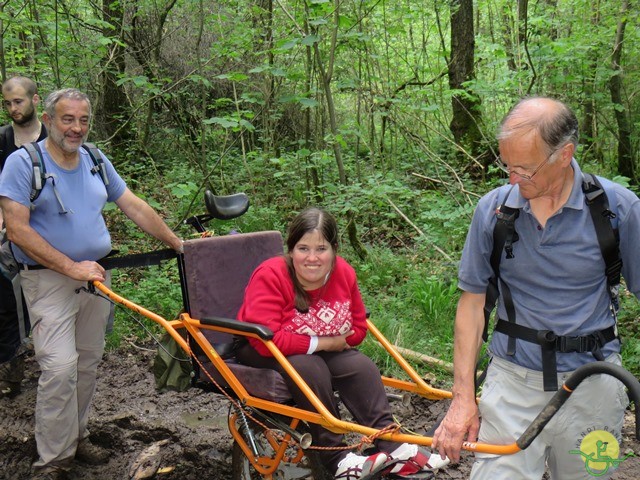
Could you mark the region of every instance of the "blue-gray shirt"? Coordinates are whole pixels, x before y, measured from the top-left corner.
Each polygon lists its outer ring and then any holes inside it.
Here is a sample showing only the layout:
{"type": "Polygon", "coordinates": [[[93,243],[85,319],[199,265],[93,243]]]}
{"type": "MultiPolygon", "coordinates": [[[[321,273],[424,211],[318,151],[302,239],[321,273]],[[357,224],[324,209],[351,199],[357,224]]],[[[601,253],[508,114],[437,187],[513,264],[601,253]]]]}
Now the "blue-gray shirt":
{"type": "MultiPolygon", "coordinates": [[[[506,259],[503,251],[500,266],[501,279],[509,286],[515,307],[517,323],[537,330],[548,329],[559,335],[583,335],[612,326],[614,322],[604,270],[605,266],[589,210],[581,188],[582,174],[577,162],[573,160],[574,179],[573,188],[567,203],[547,221],[545,227],[541,226],[532,213],[529,202],[521,196],[517,185],[512,189],[506,206],[522,209],[514,225],[520,239],[513,244],[514,259],[506,259]]],[[[494,274],[490,264],[496,210],[504,200],[511,186],[505,185],[486,194],[478,203],[464,247],[459,274],[459,286],[463,291],[484,295],[489,279],[494,274]]],[[[607,193],[611,210],[615,211],[620,238],[620,249],[623,262],[622,272],[629,290],[640,298],[640,252],[637,245],[640,240],[640,199],[632,192],[616,183],[598,177],[607,193]]],[[[540,345],[517,340],[515,356],[506,355],[508,336],[495,331],[490,346],[493,354],[528,368],[542,370],[540,345]]],[[[595,360],[591,353],[557,353],[557,367],[560,372],[573,370],[583,364],[595,360]]],[[[620,343],[615,339],[602,349],[605,356],[620,350],[620,343]]],[[[507,319],[502,297],[498,303],[498,318],[507,319]]]]}
{"type": "MultiPolygon", "coordinates": [[[[94,174],[90,171],[94,165],[88,153],[81,147],[79,164],[74,170],[66,170],[58,166],[51,158],[45,148],[45,139],[39,143],[43,153],[43,160],[47,174],[53,175],[53,179],[48,178],[39,196],[32,204],[29,198],[32,187],[33,167],[28,153],[21,148],[9,156],[0,177],[0,196],[5,196],[31,209],[30,216],[30,225],[49,243],[56,249],[75,261],[97,260],[108,254],[111,249],[111,240],[102,214],[102,210],[107,201],[115,201],[126,191],[126,184],[117,173],[109,160],[102,154],[110,184],[106,187],[99,173],[94,174]],[[61,206],[54,193],[52,179],[68,213],[61,213],[61,206]]],[[[35,264],[20,248],[14,245],[14,253],[18,263],[35,264]]]]}

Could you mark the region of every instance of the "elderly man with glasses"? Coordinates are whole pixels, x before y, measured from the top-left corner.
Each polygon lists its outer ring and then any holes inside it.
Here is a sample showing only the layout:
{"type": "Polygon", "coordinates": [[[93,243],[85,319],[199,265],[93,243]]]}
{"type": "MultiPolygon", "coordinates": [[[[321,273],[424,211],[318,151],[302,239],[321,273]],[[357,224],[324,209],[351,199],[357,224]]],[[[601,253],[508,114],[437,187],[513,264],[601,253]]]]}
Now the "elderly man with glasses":
{"type": "MultiPolygon", "coordinates": [[[[500,155],[499,164],[509,175],[509,184],[494,190],[483,197],[476,208],[462,256],[458,281],[462,292],[456,313],[453,399],[448,412],[434,435],[433,448],[457,462],[463,441],[508,445],[521,435],[554,394],[553,385],[560,384],[580,365],[600,360],[620,364],[620,342],[617,337],[615,308],[594,223],[582,189],[583,174],[574,157],[578,141],[578,124],[575,114],[563,103],[545,96],[521,100],[503,119],[498,136],[500,155]],[[489,346],[491,359],[480,401],[477,405],[474,381],[476,363],[482,342],[487,285],[495,273],[491,263],[497,212],[503,203],[519,212],[513,224],[516,232],[508,256],[503,250],[499,266],[501,286],[497,314],[500,326],[513,318],[516,327],[506,333],[497,327],[489,346]],[[551,351],[553,370],[550,375],[544,364],[547,353],[534,341],[513,335],[513,331],[546,332],[565,339],[599,338],[597,349],[570,348],[561,347],[551,351]]],[[[553,479],[569,480],[590,478],[581,455],[575,453],[587,447],[588,433],[601,434],[593,443],[608,441],[607,455],[617,458],[624,413],[628,401],[623,385],[612,376],[596,375],[582,382],[565,405],[527,449],[513,455],[476,454],[471,479],[540,479],[547,469],[553,479]]],[[[618,233],[622,272],[629,291],[640,297],[640,259],[636,244],[640,236],[640,201],[634,193],[617,184],[598,177],[606,193],[618,233]]],[[[602,472],[602,478],[609,478],[612,470],[602,472]]]]}

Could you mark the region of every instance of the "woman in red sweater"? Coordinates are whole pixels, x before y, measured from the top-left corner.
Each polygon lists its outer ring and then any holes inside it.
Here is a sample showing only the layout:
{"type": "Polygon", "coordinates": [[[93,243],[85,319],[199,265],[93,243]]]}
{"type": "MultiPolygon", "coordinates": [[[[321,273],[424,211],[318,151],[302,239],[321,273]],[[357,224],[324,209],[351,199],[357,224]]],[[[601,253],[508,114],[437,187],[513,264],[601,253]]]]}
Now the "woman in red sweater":
{"type": "MultiPolygon", "coordinates": [[[[333,391],[338,392],[342,401],[360,424],[383,429],[394,422],[378,368],[369,358],[354,348],[364,340],[367,330],[365,309],[357,283],[355,271],[343,258],[337,256],[338,236],[336,221],[327,211],[311,208],[300,213],[289,226],[286,255],[264,261],[253,273],[245,292],[244,302],[238,314],[240,320],[262,324],[270,328],[274,334],[273,341],[330,412],[340,418],[333,391]]],[[[341,450],[320,450],[323,462],[337,479],[353,480],[387,468],[398,476],[430,471],[449,463],[419,446],[379,440],[375,443],[379,452],[365,457],[341,450]]],[[[281,373],[297,405],[301,408],[314,411],[311,404],[259,340],[251,339],[236,355],[240,362],[254,367],[275,369],[281,373]]],[[[345,445],[342,436],[311,423],[310,428],[316,445],[332,447],[345,445]]]]}

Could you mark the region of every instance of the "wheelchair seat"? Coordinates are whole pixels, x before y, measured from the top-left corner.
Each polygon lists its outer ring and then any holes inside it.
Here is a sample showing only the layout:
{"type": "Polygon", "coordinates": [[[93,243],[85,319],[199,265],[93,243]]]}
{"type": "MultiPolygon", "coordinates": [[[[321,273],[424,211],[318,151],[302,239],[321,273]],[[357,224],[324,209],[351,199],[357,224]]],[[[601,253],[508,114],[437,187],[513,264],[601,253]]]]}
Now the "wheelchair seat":
{"type": "MultiPolygon", "coordinates": [[[[266,231],[244,234],[234,234],[189,240],[184,243],[184,279],[186,286],[185,305],[192,318],[201,319],[214,316],[235,319],[243,300],[245,288],[254,270],[266,259],[283,254],[283,239],[279,231],[266,231]]],[[[291,396],[282,377],[277,371],[268,368],[262,369],[238,364],[232,355],[224,360],[233,373],[251,395],[279,403],[287,403],[291,401],[291,396]]],[[[197,368],[198,375],[197,380],[211,384],[211,376],[221,387],[229,390],[229,386],[204,353],[193,343],[192,347],[205,370],[197,368]]],[[[203,329],[203,333],[221,356],[230,350],[229,346],[235,339],[229,334],[203,329]]]]}

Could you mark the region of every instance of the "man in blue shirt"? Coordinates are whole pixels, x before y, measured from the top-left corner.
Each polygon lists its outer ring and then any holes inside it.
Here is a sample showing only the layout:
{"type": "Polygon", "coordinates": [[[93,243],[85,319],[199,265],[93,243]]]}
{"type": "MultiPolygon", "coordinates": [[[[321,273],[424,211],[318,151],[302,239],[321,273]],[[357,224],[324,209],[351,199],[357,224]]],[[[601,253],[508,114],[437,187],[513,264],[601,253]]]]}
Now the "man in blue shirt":
{"type": "MultiPolygon", "coordinates": [[[[504,117],[498,137],[501,160],[509,174],[510,184],[490,192],[481,199],[476,209],[464,249],[459,270],[459,286],[463,290],[456,313],[453,399],[448,412],[434,436],[433,446],[457,462],[463,441],[497,444],[510,444],[521,435],[555,392],[546,390],[541,345],[495,330],[490,346],[492,357],[479,406],[476,402],[474,383],[475,365],[482,342],[485,296],[488,282],[494,273],[490,262],[497,209],[507,197],[506,205],[520,211],[515,223],[513,259],[501,254],[500,276],[511,292],[516,324],[534,331],[552,330],[557,336],[584,337],[617,331],[615,314],[605,272],[605,265],[592,219],[582,191],[582,173],[574,158],[578,137],[578,124],[574,113],[563,103],[550,98],[536,97],[522,100],[504,117]]],[[[513,455],[476,454],[471,479],[542,478],[546,465],[553,479],[570,480],[588,478],[582,457],[570,451],[578,449],[587,429],[611,433],[619,442],[625,407],[628,402],[623,385],[612,377],[598,374],[583,381],[565,405],[526,450],[513,455]]],[[[640,236],[640,201],[634,193],[605,179],[600,179],[616,218],[624,276],[628,290],[638,297],[640,293],[640,256],[637,251],[637,241],[640,236]]],[[[603,336],[597,351],[553,351],[557,369],[550,374],[552,383],[561,383],[577,367],[599,359],[620,364],[620,342],[614,334],[603,336]]],[[[502,294],[498,303],[498,319],[509,318],[502,294]]]]}
{"type": "Polygon", "coordinates": [[[128,189],[109,161],[105,157],[106,181],[95,171],[88,153],[81,146],[88,134],[91,118],[91,105],[87,96],[74,88],[53,92],[46,99],[43,120],[50,134],[46,140],[39,142],[48,178],[39,196],[32,203],[30,198],[33,167],[27,151],[20,150],[10,157],[0,178],[0,204],[3,210],[9,238],[15,246],[14,254],[21,267],[21,280],[31,319],[35,355],[41,369],[36,402],[36,441],[39,457],[33,466],[33,479],[62,479],[74,459],[94,463],[108,460],[89,442],[87,426],[90,406],[96,383],[96,373],[104,348],[104,336],[110,305],[100,297],[78,290],[90,281],[109,282],[110,276],[97,261],[111,252],[111,241],[102,213],[105,202],[112,201],[143,230],[180,252],[183,243],[166,225],[152,208],[128,189]]]}

